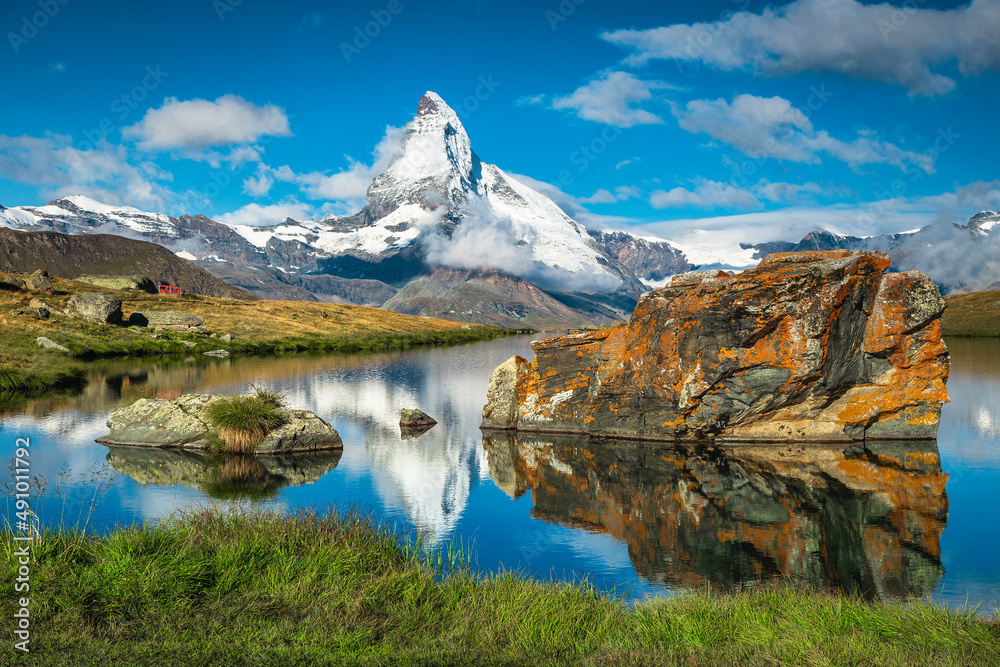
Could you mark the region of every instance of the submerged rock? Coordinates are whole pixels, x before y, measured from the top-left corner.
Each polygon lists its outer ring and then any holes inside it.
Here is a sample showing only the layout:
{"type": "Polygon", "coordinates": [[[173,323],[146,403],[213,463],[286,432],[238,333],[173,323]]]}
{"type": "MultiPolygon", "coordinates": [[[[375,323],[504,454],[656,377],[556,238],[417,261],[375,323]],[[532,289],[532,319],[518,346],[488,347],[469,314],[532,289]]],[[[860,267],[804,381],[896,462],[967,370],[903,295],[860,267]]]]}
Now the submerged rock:
{"type": "MultiPolygon", "coordinates": [[[[225,397],[220,395],[202,394],[186,394],[174,399],[139,399],[132,404],[113,413],[107,423],[110,433],[96,441],[102,444],[148,447],[168,447],[190,449],[207,449],[211,424],[208,417],[209,406],[225,397]]],[[[312,412],[296,410],[282,410],[287,423],[273,430],[255,449],[256,454],[267,455],[337,449],[342,449],[342,441],[336,430],[312,412]]]]}
{"type": "Polygon", "coordinates": [[[497,368],[490,383],[482,428],[537,432],[588,433],[592,435],[658,440],[715,438],[724,441],[847,441],[871,439],[915,439],[936,437],[941,405],[948,400],[945,384],[949,371],[949,355],[941,336],[941,318],[945,305],[936,286],[921,272],[885,274],[890,259],[882,252],[831,251],[771,254],[755,268],[735,275],[712,271],[677,276],[666,286],[642,296],[627,326],[534,342],[534,363],[515,356],[497,368]]]}
{"type": "Polygon", "coordinates": [[[412,429],[424,429],[429,428],[437,424],[436,420],[425,413],[418,409],[409,409],[405,408],[401,410],[401,415],[399,425],[402,427],[412,429]]]}

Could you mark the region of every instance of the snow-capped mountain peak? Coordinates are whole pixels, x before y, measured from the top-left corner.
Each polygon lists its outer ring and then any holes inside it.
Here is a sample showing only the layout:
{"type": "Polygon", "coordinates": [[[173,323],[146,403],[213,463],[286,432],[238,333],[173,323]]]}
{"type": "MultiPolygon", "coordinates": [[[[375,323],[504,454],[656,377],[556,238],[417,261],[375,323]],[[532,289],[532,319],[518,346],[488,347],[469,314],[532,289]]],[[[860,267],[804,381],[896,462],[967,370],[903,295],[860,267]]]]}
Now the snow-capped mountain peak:
{"type": "Polygon", "coordinates": [[[383,215],[389,212],[385,210],[396,200],[406,199],[409,203],[422,203],[425,208],[432,209],[444,204],[459,206],[471,192],[480,193],[479,178],[479,159],[472,151],[470,138],[456,113],[436,93],[428,92],[419,101],[417,114],[404,128],[398,155],[383,173],[375,178],[368,192],[368,205],[383,215]]]}

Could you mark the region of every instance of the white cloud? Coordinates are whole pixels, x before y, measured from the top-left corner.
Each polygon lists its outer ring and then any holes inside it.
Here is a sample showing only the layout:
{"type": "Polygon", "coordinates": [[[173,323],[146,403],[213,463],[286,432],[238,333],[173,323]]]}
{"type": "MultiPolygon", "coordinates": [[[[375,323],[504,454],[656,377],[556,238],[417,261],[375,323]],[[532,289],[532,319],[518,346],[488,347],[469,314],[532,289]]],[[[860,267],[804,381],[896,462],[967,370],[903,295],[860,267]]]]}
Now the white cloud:
{"type": "Polygon", "coordinates": [[[619,201],[625,201],[631,198],[637,198],[642,196],[641,190],[635,186],[620,186],[615,188],[614,192],[601,188],[589,197],[584,198],[580,198],[576,201],[586,204],[592,204],[596,203],[607,204],[615,203],[619,201]]]}
{"type": "Polygon", "coordinates": [[[43,137],[20,136],[14,137],[0,135],[0,177],[36,187],[44,198],[56,198],[70,194],[84,194],[102,202],[115,205],[128,205],[155,210],[162,210],[177,197],[161,183],[173,180],[171,175],[150,162],[132,163],[125,147],[101,141],[96,147],[84,150],[73,146],[72,136],[48,134],[43,137]]]}
{"type": "Polygon", "coordinates": [[[148,110],[142,120],[135,124],[122,129],[123,137],[137,140],[139,149],[150,151],[168,150],[200,151],[213,146],[229,146],[252,143],[265,136],[291,136],[288,118],[282,109],[274,105],[258,106],[236,95],[228,94],[213,101],[198,99],[182,101],[175,98],[167,98],[161,108],[148,110]]]}
{"type": "Polygon", "coordinates": [[[530,106],[540,104],[544,102],[547,97],[543,94],[536,95],[526,95],[519,98],[515,101],[515,106],[530,106]]]}
{"type": "Polygon", "coordinates": [[[598,230],[634,222],[632,218],[620,216],[603,215],[592,213],[583,205],[582,200],[564,192],[554,185],[520,174],[505,172],[507,176],[543,194],[550,199],[569,216],[589,229],[598,230]]]}
{"type": "Polygon", "coordinates": [[[749,187],[740,187],[730,183],[724,183],[697,177],[692,188],[676,187],[668,191],[662,190],[654,191],[650,197],[650,204],[655,208],[676,208],[695,207],[707,209],[721,208],[746,210],[763,208],[765,201],[780,203],[797,203],[812,196],[830,194],[830,190],[814,182],[799,184],[783,182],[771,182],[766,179],[761,180],[749,187]]]}
{"type": "Polygon", "coordinates": [[[316,199],[342,200],[363,199],[372,180],[386,169],[390,163],[402,154],[402,146],[403,128],[387,127],[385,135],[373,151],[373,163],[369,165],[355,161],[348,156],[349,168],[330,175],[320,172],[296,175],[294,180],[301,185],[306,196],[316,199]]]}
{"type": "Polygon", "coordinates": [[[629,127],[639,124],[658,124],[664,122],[660,117],[646,110],[638,108],[638,104],[652,98],[652,90],[672,87],[661,81],[644,81],[627,72],[617,71],[604,72],[600,78],[591,81],[569,95],[555,98],[552,104],[553,109],[574,109],[580,118],[621,127],[629,127]]]}
{"type": "Polygon", "coordinates": [[[818,163],[820,154],[824,154],[846,163],[855,169],[862,164],[890,164],[906,170],[915,165],[927,173],[935,172],[931,155],[904,150],[890,143],[882,141],[871,133],[860,133],[854,140],[847,142],[835,138],[825,131],[816,131],[808,117],[786,99],[779,97],[764,98],[741,93],[735,97],[731,104],[723,99],[689,101],[685,107],[673,106],[673,112],[682,128],[692,133],[704,133],[737,149],[754,159],[771,158],[796,162],[818,163]]]}
{"type": "Polygon", "coordinates": [[[293,198],[289,198],[277,203],[263,206],[255,203],[248,204],[235,211],[214,217],[216,221],[229,225],[265,226],[283,223],[289,217],[299,221],[311,220],[322,216],[320,210],[293,198]]]}
{"type": "Polygon", "coordinates": [[[911,95],[937,95],[950,91],[957,84],[950,78],[931,69],[954,60],[963,74],[974,75],[988,71],[1000,71],[1000,4],[993,0],[973,0],[970,4],[947,10],[917,8],[913,2],[899,8],[885,3],[865,5],[855,0],[796,0],[780,8],[765,8],[760,14],[737,12],[724,20],[689,25],[679,24],[645,30],[619,30],[601,35],[604,40],[633,51],[627,62],[637,66],[656,58],[701,63],[724,71],[745,70],[772,76],[786,76],[808,71],[830,71],[905,87],[911,95]]]}
{"type": "Polygon", "coordinates": [[[655,208],[694,207],[705,208],[726,208],[747,209],[760,208],[762,204],[759,199],[747,190],[729,184],[703,179],[698,179],[694,189],[687,189],[679,187],[674,188],[669,191],[659,190],[652,193],[650,197],[650,204],[655,208]]]}

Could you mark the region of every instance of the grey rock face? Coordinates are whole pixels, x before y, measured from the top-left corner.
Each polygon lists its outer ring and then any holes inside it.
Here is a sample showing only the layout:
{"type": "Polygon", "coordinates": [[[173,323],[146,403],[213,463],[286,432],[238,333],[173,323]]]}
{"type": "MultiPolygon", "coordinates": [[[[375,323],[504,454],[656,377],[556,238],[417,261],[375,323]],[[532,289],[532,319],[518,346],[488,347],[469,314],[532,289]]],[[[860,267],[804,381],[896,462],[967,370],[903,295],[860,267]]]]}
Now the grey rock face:
{"type": "Polygon", "coordinates": [[[113,413],[106,424],[112,432],[97,441],[103,444],[204,449],[207,445],[206,437],[209,430],[207,411],[212,404],[222,399],[221,395],[189,394],[171,400],[159,399],[139,399],[131,405],[113,413]]]}
{"type": "Polygon", "coordinates": [[[155,294],[157,291],[156,285],[149,278],[142,276],[88,275],[74,278],[74,280],[112,289],[121,290],[138,290],[155,294]]]}
{"type": "Polygon", "coordinates": [[[24,276],[24,275],[6,273],[0,275],[0,282],[10,285],[22,290],[34,292],[43,292],[51,294],[53,290],[51,281],[47,276],[37,275],[24,276]]]}
{"type": "Polygon", "coordinates": [[[70,315],[75,315],[92,322],[118,324],[122,322],[121,301],[117,298],[102,294],[94,293],[85,293],[72,296],[68,303],[68,311],[70,315]]]}
{"type": "Polygon", "coordinates": [[[219,340],[223,342],[230,342],[234,341],[236,337],[232,334],[226,334],[220,337],[219,336],[219,340]]]}
{"type": "MultiPolygon", "coordinates": [[[[208,414],[209,408],[224,396],[205,394],[187,394],[175,399],[139,399],[134,403],[113,413],[107,423],[111,433],[97,440],[101,444],[146,447],[170,447],[186,449],[205,449],[208,445],[208,436],[212,429],[208,414]]],[[[296,452],[342,449],[342,443],[338,432],[310,411],[282,410],[287,422],[269,434],[253,453],[260,455],[277,455],[296,452]]]]}
{"type": "Polygon", "coordinates": [[[46,337],[37,337],[36,340],[36,345],[47,349],[51,349],[63,352],[70,352],[67,348],[56,343],[50,339],[46,337]]]}
{"type": "Polygon", "coordinates": [[[310,451],[334,449],[342,449],[343,445],[339,434],[326,422],[310,411],[285,410],[288,420],[286,424],[272,431],[256,449],[258,455],[276,455],[296,451],[310,451]]]}
{"type": "Polygon", "coordinates": [[[172,331],[195,333],[208,333],[204,319],[196,314],[176,311],[149,311],[140,313],[134,313],[133,317],[140,316],[146,319],[148,327],[157,327],[172,331]]]}
{"type": "Polygon", "coordinates": [[[219,350],[213,350],[202,353],[207,356],[220,357],[226,357],[230,356],[230,352],[227,350],[217,349],[219,350]]]}

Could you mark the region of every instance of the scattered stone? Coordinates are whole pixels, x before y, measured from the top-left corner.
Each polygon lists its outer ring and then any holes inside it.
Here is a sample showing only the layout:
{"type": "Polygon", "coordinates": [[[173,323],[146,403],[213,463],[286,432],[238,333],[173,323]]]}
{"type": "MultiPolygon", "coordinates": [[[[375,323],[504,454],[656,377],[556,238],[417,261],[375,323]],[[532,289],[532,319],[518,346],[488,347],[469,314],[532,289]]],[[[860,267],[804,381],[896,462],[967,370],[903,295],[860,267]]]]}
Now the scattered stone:
{"type": "Polygon", "coordinates": [[[20,315],[27,315],[40,320],[48,319],[50,315],[50,311],[46,308],[30,307],[26,307],[18,310],[17,313],[20,315]]]}
{"type": "Polygon", "coordinates": [[[167,340],[170,338],[165,334],[157,333],[153,333],[151,337],[155,340],[167,340]]]}
{"type": "Polygon", "coordinates": [[[405,408],[401,410],[401,416],[399,424],[401,427],[412,428],[428,428],[436,424],[436,421],[425,413],[418,409],[409,409],[405,408]]]}
{"type": "Polygon", "coordinates": [[[232,334],[226,334],[220,337],[219,336],[219,340],[223,342],[230,342],[234,341],[236,337],[232,334]]]}
{"type": "Polygon", "coordinates": [[[30,276],[35,277],[42,277],[46,278],[50,277],[47,271],[43,269],[37,269],[30,274],[30,276]]]}
{"type": "MultiPolygon", "coordinates": [[[[208,445],[207,438],[210,428],[207,412],[212,404],[224,398],[220,395],[200,394],[187,394],[174,399],[139,399],[132,404],[113,413],[107,423],[110,433],[96,441],[103,444],[149,447],[169,447],[187,449],[205,449],[208,445]]],[[[326,422],[309,411],[282,410],[286,424],[272,431],[254,451],[259,455],[278,455],[295,452],[343,449],[340,435],[326,422]]]]}
{"type": "Polygon", "coordinates": [[[122,323],[122,313],[121,309],[122,303],[119,299],[111,296],[97,293],[83,293],[72,296],[69,300],[67,311],[70,315],[77,315],[86,320],[94,322],[118,324],[122,323]]]}
{"type": "Polygon", "coordinates": [[[218,337],[218,335],[217,333],[213,333],[209,335],[210,338],[214,338],[213,339],[218,337]]]}
{"type": "Polygon", "coordinates": [[[714,438],[721,442],[804,441],[850,441],[936,438],[941,407],[948,399],[945,383],[951,361],[941,335],[941,318],[945,305],[936,286],[921,272],[883,274],[890,265],[886,253],[838,251],[769,254],[757,267],[735,275],[715,272],[677,276],[669,285],[642,296],[627,326],[536,341],[534,363],[515,356],[494,371],[483,413],[483,428],[660,440],[714,438]]]}
{"type": "Polygon", "coordinates": [[[35,275],[30,275],[26,276],[17,274],[7,273],[2,273],[0,276],[0,282],[22,290],[34,292],[44,292],[52,295],[53,291],[51,280],[47,277],[35,275]]]}
{"type": "Polygon", "coordinates": [[[222,349],[214,350],[203,352],[204,355],[216,357],[226,357],[230,356],[230,351],[222,349]]]}
{"type": "Polygon", "coordinates": [[[33,308],[43,308],[47,310],[52,314],[62,315],[65,316],[66,312],[38,298],[32,298],[29,303],[29,306],[33,308]]]}
{"type": "Polygon", "coordinates": [[[464,325],[460,326],[461,330],[467,330],[465,331],[471,330],[474,328],[470,325],[466,324],[464,325]]]}
{"type": "Polygon", "coordinates": [[[208,333],[204,319],[196,314],[176,311],[150,311],[135,314],[146,318],[147,326],[185,333],[208,333]]]}
{"type": "Polygon", "coordinates": [[[182,340],[178,342],[180,342],[189,348],[194,348],[197,344],[196,342],[184,340],[182,340]]]}
{"type": "Polygon", "coordinates": [[[152,280],[147,277],[134,275],[127,276],[107,275],[87,275],[74,278],[74,280],[116,290],[138,290],[154,294],[158,292],[157,287],[152,280]]]}
{"type": "Polygon", "coordinates": [[[36,345],[47,349],[51,349],[63,352],[70,352],[67,348],[56,343],[50,339],[44,336],[36,338],[36,345]]]}

